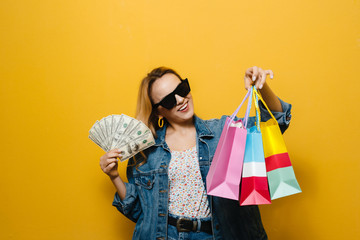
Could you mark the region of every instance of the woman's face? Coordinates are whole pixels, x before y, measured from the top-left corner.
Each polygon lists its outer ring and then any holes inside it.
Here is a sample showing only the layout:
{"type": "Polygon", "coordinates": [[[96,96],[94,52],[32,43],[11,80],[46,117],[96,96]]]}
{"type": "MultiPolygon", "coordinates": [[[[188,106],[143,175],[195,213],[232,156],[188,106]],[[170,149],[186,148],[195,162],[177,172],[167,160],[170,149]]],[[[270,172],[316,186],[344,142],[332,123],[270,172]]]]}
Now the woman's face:
{"type": "MultiPolygon", "coordinates": [[[[183,97],[179,96],[180,95],[175,94],[176,101],[176,105],[171,109],[167,109],[160,105],[157,109],[159,117],[163,117],[167,119],[171,124],[171,122],[180,123],[188,121],[192,118],[194,114],[194,110],[192,97],[190,91],[187,96],[183,97]]],[[[175,75],[171,73],[168,73],[159,78],[153,83],[151,91],[151,96],[154,103],[158,103],[166,96],[170,93],[174,91],[177,86],[181,83],[181,80],[175,75]]]]}

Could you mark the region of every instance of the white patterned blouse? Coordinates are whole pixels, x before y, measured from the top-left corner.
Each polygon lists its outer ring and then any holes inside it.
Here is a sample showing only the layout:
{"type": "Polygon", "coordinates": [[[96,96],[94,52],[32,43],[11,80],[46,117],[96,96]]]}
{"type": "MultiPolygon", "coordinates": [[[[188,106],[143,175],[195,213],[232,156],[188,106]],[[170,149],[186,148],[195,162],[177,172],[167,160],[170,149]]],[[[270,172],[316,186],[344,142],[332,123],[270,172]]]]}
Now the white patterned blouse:
{"type": "Polygon", "coordinates": [[[171,160],[169,166],[169,180],[170,184],[169,203],[169,211],[171,214],[193,218],[203,218],[208,217],[211,215],[206,192],[199,168],[198,156],[195,144],[195,146],[189,149],[181,151],[175,151],[171,150],[171,160]]]}

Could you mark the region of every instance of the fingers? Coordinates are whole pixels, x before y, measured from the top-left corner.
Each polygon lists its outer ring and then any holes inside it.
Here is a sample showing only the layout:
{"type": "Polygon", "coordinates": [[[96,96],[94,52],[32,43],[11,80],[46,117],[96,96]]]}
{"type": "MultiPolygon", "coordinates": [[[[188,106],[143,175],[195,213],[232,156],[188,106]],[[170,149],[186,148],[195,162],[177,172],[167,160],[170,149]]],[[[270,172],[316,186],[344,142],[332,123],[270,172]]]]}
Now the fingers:
{"type": "Polygon", "coordinates": [[[117,169],[118,161],[118,159],[114,158],[110,158],[105,161],[106,162],[100,163],[100,166],[103,172],[109,175],[109,174],[114,168],[117,169]]]}
{"type": "Polygon", "coordinates": [[[255,80],[257,79],[259,72],[259,70],[257,66],[253,66],[255,67],[248,68],[245,73],[244,81],[245,85],[245,89],[248,90],[251,86],[255,84],[255,80]]]}
{"type": "Polygon", "coordinates": [[[118,149],[114,149],[104,154],[100,159],[100,166],[103,171],[109,164],[111,164],[115,163],[119,160],[117,159],[121,160],[123,156],[123,152],[118,149]]]}
{"type": "Polygon", "coordinates": [[[113,157],[118,157],[123,155],[125,153],[119,149],[115,149],[111,150],[105,154],[100,158],[105,159],[113,157]]]}
{"type": "Polygon", "coordinates": [[[245,75],[244,80],[245,89],[247,90],[251,87],[253,83],[251,79],[251,76],[249,76],[245,75]]]}
{"type": "Polygon", "coordinates": [[[248,68],[245,73],[245,75],[249,75],[248,76],[252,75],[253,71],[253,67],[249,68],[248,68]]]}
{"type": "Polygon", "coordinates": [[[117,158],[118,157],[122,157],[122,154],[117,152],[115,152],[109,153],[111,152],[107,153],[107,158],[112,158],[113,157],[117,158]]]}
{"type": "Polygon", "coordinates": [[[104,164],[107,165],[114,162],[119,162],[117,161],[121,160],[122,156],[116,156],[118,157],[109,158],[104,161],[104,164]]]}
{"type": "Polygon", "coordinates": [[[260,71],[259,78],[256,84],[256,88],[258,89],[262,89],[264,82],[265,84],[266,76],[265,71],[264,71],[261,69],[260,71]]]}
{"type": "Polygon", "coordinates": [[[109,164],[102,170],[106,173],[107,173],[113,168],[117,165],[117,162],[113,162],[109,164]]]}
{"type": "Polygon", "coordinates": [[[265,73],[268,75],[270,75],[270,78],[273,79],[274,75],[272,71],[273,70],[265,70],[265,73]]]}
{"type": "Polygon", "coordinates": [[[252,77],[252,81],[254,81],[255,82],[258,77],[259,72],[259,68],[255,66],[251,69],[253,69],[252,77]]]}
{"type": "Polygon", "coordinates": [[[256,79],[254,80],[255,84],[254,84],[257,90],[258,89],[259,89],[260,84],[263,73],[263,70],[261,68],[257,68],[257,73],[256,77],[254,74],[252,78],[252,79],[256,79]]]}
{"type": "Polygon", "coordinates": [[[109,164],[115,163],[119,160],[118,159],[114,157],[115,158],[110,158],[104,159],[100,161],[100,166],[103,171],[109,164]]]}
{"type": "Polygon", "coordinates": [[[118,153],[122,153],[124,152],[119,149],[116,148],[111,150],[107,153],[114,153],[112,152],[118,153]]]}
{"type": "Polygon", "coordinates": [[[262,88],[264,85],[265,84],[267,75],[270,75],[271,80],[272,79],[274,75],[272,71],[273,70],[264,70],[256,66],[254,66],[252,67],[247,69],[245,73],[244,81],[245,85],[245,89],[247,90],[253,85],[255,85],[256,89],[262,89],[262,88]]]}
{"type": "Polygon", "coordinates": [[[257,82],[256,88],[258,89],[262,89],[263,85],[265,84],[267,75],[270,75],[271,80],[273,78],[273,74],[272,70],[263,70],[260,68],[262,70],[258,71],[260,72],[260,76],[261,76],[259,80],[257,82]]]}

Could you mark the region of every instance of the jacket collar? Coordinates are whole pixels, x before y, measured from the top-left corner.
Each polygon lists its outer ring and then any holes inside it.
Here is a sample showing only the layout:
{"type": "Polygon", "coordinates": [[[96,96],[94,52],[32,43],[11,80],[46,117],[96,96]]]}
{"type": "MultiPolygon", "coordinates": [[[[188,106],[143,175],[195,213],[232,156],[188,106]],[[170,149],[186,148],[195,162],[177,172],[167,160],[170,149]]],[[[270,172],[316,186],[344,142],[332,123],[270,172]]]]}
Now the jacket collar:
{"type": "MultiPolygon", "coordinates": [[[[196,115],[194,114],[193,118],[195,127],[198,137],[202,138],[203,137],[214,137],[214,135],[212,131],[210,130],[205,121],[200,118],[196,115]]],[[[155,146],[159,146],[164,144],[165,142],[165,137],[166,129],[168,125],[168,124],[165,120],[165,122],[164,126],[156,131],[157,134],[157,138],[155,140],[155,146]]]]}

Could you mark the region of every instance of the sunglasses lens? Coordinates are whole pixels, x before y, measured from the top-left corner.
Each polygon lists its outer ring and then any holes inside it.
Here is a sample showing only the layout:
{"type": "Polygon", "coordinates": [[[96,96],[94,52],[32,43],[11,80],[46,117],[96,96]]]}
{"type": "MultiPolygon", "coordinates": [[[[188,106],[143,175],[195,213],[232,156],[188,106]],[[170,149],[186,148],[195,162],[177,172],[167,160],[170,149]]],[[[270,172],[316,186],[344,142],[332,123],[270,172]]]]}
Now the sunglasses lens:
{"type": "Polygon", "coordinates": [[[176,92],[174,93],[177,94],[182,97],[183,97],[187,96],[190,91],[190,89],[189,85],[187,81],[183,81],[178,87],[176,92]]]}
{"type": "Polygon", "coordinates": [[[166,108],[169,109],[173,108],[176,104],[176,100],[174,95],[172,94],[171,94],[167,96],[161,101],[161,105],[166,108]]]}

